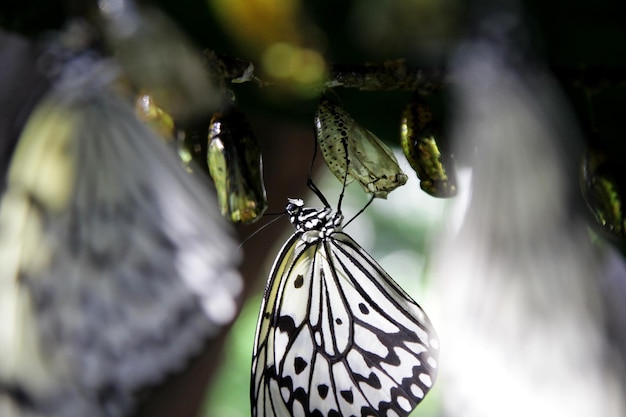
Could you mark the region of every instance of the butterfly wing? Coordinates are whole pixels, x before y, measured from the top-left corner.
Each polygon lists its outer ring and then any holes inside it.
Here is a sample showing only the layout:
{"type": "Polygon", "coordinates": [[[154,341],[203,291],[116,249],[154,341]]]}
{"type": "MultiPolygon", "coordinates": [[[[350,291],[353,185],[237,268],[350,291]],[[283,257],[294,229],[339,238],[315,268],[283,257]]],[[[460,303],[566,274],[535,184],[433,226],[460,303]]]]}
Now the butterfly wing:
{"type": "Polygon", "coordinates": [[[391,409],[399,416],[407,416],[429,391],[436,377],[438,344],[435,333],[425,313],[357,243],[344,233],[334,233],[329,237],[309,243],[295,235],[284,247],[274,266],[258,325],[253,364],[252,397],[253,416],[387,416],[391,409]]]}
{"type": "Polygon", "coordinates": [[[243,285],[235,267],[239,258],[235,244],[202,180],[185,172],[173,151],[134,117],[132,108],[104,89],[73,91],[53,90],[37,107],[22,135],[11,164],[7,190],[0,205],[0,283],[1,289],[0,384],[27,395],[23,402],[43,415],[83,416],[88,415],[122,415],[129,404],[129,395],[136,389],[158,382],[164,375],[182,367],[220,328],[234,318],[237,308],[236,299],[243,285]]]}

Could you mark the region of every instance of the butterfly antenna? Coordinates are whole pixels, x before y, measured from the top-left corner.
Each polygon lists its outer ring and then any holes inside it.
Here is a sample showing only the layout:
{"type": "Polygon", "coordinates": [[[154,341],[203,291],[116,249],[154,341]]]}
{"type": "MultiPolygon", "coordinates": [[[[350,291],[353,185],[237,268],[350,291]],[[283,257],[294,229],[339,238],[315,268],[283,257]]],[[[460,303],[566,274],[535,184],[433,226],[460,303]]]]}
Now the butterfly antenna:
{"type": "Polygon", "coordinates": [[[346,164],[345,165],[345,170],[343,178],[342,190],[339,196],[337,207],[337,212],[341,214],[341,207],[344,196],[345,190],[347,185],[347,181],[350,161],[348,153],[348,144],[346,138],[342,138],[342,144],[344,149],[345,159],[346,164]]]}
{"type": "Polygon", "coordinates": [[[308,174],[307,179],[307,185],[316,195],[327,208],[331,206],[328,201],[319,189],[314,183],[312,179],[312,174],[317,153],[317,142],[316,133],[314,133],[313,138],[313,154],[308,174]]]}
{"type": "Polygon", "coordinates": [[[343,224],[344,229],[347,226],[360,215],[369,207],[375,198],[373,194],[372,193],[369,200],[362,209],[353,216],[350,220],[343,224]]]}
{"type": "Polygon", "coordinates": [[[241,249],[245,243],[262,231],[269,226],[275,222],[279,220],[284,216],[285,216],[286,212],[282,211],[284,212],[278,213],[267,213],[263,216],[278,216],[263,225],[243,240],[238,247],[238,249],[241,249]]]}

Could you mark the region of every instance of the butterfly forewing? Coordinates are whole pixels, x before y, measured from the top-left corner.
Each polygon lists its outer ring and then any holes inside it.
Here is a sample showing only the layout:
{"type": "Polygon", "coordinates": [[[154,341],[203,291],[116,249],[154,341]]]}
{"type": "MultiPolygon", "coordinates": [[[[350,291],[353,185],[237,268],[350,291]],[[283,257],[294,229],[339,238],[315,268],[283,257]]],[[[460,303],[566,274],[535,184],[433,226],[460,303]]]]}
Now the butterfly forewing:
{"type": "Polygon", "coordinates": [[[253,416],[407,416],[426,395],[435,379],[438,344],[435,333],[425,313],[360,246],[345,233],[333,232],[333,228],[312,231],[296,220],[295,225],[298,231],[283,247],[272,270],[258,324],[253,362],[252,399],[253,416]]]}

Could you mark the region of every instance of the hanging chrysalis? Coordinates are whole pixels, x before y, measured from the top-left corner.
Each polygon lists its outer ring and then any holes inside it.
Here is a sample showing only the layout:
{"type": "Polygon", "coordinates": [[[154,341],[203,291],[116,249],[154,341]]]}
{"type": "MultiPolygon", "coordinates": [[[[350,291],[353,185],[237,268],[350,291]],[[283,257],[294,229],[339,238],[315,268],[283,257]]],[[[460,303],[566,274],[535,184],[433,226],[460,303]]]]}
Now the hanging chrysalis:
{"type": "Polygon", "coordinates": [[[585,154],[581,164],[580,183],[583,196],[587,205],[604,231],[612,238],[624,239],[626,235],[626,221],[624,214],[623,188],[619,180],[617,173],[619,169],[606,153],[602,151],[589,149],[585,154]]]}
{"type": "Polygon", "coordinates": [[[218,200],[222,215],[234,223],[251,223],[257,221],[267,208],[266,194],[262,174],[262,158],[259,146],[248,122],[242,113],[232,106],[228,109],[214,113],[209,128],[207,161],[210,174],[217,190],[218,200]]]}
{"type": "Polygon", "coordinates": [[[390,148],[385,145],[377,136],[359,124],[337,103],[333,101],[327,96],[323,96],[319,104],[315,117],[314,123],[316,138],[326,163],[335,176],[342,182],[349,183],[356,179],[365,191],[378,198],[386,198],[389,192],[406,183],[407,177],[399,167],[398,162],[390,148]]]}
{"type": "Polygon", "coordinates": [[[435,119],[432,110],[424,100],[416,92],[411,99],[403,112],[401,124],[401,144],[405,155],[420,180],[420,188],[432,196],[443,198],[455,196],[457,192],[456,177],[453,157],[442,148],[446,145],[440,123],[435,119]]]}

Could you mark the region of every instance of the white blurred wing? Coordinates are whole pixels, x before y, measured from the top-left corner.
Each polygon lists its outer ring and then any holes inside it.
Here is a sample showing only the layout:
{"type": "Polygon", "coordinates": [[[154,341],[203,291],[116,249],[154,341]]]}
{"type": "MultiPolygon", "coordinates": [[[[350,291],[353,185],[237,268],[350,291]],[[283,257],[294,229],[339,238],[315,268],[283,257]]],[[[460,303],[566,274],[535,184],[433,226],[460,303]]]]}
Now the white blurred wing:
{"type": "MultiPolygon", "coordinates": [[[[506,50],[487,36],[480,40],[466,44],[456,57],[455,70],[457,106],[454,110],[458,148],[454,154],[470,156],[473,163],[471,196],[463,224],[457,234],[448,238],[440,249],[436,271],[444,315],[440,333],[449,348],[441,356],[442,372],[440,386],[446,415],[462,415],[467,417],[524,416],[624,416],[624,389],[617,375],[621,366],[612,355],[603,330],[598,261],[599,253],[591,247],[587,227],[574,202],[579,199],[576,170],[572,167],[580,157],[577,133],[553,82],[533,65],[526,66],[512,43],[506,50]]],[[[495,20],[480,26],[493,28],[503,23],[495,20]]]]}
{"type": "Polygon", "coordinates": [[[385,416],[390,415],[407,416],[431,388],[436,376],[438,341],[428,318],[422,310],[360,246],[344,233],[334,233],[330,236],[308,244],[297,233],[284,246],[275,262],[260,313],[254,350],[251,395],[253,416],[385,416]]]}
{"type": "Polygon", "coordinates": [[[203,182],[185,172],[175,154],[146,127],[137,120],[131,108],[103,88],[86,85],[78,89],[53,91],[37,106],[20,139],[8,175],[8,185],[0,207],[0,363],[0,411],[7,401],[26,415],[73,416],[123,415],[133,390],[159,381],[165,374],[181,368],[206,341],[234,318],[242,283],[236,269],[239,257],[233,240],[203,182]]]}

